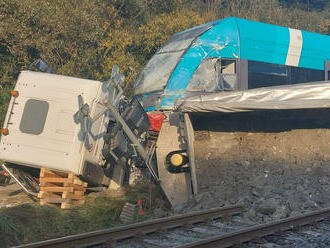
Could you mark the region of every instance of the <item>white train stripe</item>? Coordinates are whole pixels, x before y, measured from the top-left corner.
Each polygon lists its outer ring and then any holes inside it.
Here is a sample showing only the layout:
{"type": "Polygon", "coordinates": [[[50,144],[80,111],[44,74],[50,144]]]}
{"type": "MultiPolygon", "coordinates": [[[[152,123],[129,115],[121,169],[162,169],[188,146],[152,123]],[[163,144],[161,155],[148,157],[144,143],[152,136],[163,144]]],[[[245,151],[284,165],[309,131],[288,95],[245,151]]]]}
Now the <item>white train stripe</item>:
{"type": "Polygon", "coordinates": [[[298,30],[289,28],[290,37],[290,41],[287,56],[286,61],[286,65],[293,66],[298,66],[299,64],[303,42],[302,34],[301,30],[298,30]]]}

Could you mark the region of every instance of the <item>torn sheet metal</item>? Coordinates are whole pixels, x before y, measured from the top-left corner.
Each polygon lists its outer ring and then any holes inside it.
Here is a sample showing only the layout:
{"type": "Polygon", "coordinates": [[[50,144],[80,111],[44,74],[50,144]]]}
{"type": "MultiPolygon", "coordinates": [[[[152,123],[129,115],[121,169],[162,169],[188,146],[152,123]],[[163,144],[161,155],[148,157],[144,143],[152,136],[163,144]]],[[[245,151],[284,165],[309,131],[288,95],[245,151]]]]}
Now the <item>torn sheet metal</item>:
{"type": "Polygon", "coordinates": [[[256,110],[300,109],[323,108],[330,108],[330,81],[321,81],[323,82],[318,82],[281,86],[260,88],[249,90],[214,93],[210,94],[191,97],[178,101],[176,109],[183,112],[223,112],[227,113],[240,112],[244,112],[256,110]]]}

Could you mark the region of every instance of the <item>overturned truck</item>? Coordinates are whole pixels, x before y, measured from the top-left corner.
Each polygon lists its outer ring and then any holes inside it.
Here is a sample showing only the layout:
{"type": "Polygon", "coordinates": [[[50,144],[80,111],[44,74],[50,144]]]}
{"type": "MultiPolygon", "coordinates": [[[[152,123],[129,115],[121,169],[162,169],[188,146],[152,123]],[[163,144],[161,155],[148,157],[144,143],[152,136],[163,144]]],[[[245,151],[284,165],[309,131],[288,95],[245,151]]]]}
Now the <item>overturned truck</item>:
{"type": "MultiPolygon", "coordinates": [[[[203,165],[208,154],[214,153],[216,160],[231,163],[240,156],[242,160],[262,159],[263,154],[270,154],[269,158],[285,162],[288,157],[269,152],[263,148],[259,152],[248,142],[244,143],[244,137],[250,134],[261,134],[256,139],[268,133],[275,139],[281,133],[293,130],[312,130],[329,129],[330,65],[330,38],[324,35],[236,18],[226,18],[221,20],[196,27],[174,35],[150,60],[138,78],[134,89],[135,95],[130,101],[124,98],[120,87],[123,77],[115,66],[111,79],[105,83],[45,73],[25,71],[20,74],[9,105],[0,145],[0,159],[5,161],[3,167],[25,187],[31,185],[40,168],[76,173],[91,185],[123,185],[129,174],[129,169],[133,166],[147,171],[162,188],[169,201],[174,205],[183,203],[201,191],[209,179],[217,178],[216,173],[210,174],[203,165]],[[252,146],[254,151],[244,156],[252,146]],[[211,132],[219,133],[210,139],[211,132]],[[23,174],[13,173],[22,170],[23,174]]],[[[317,133],[308,137],[322,141],[323,134],[317,133]]],[[[295,151],[283,152],[295,155],[295,151]]],[[[327,153],[321,155],[326,159],[327,153]]],[[[281,150],[287,150],[288,145],[281,150]]]]}

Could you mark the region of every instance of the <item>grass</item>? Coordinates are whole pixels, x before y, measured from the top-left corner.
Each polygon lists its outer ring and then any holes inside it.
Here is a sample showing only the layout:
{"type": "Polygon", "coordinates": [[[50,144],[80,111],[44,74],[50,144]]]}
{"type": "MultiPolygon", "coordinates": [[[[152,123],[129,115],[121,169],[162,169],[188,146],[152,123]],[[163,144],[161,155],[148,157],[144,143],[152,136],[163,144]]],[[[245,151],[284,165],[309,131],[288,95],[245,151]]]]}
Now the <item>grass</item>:
{"type": "Polygon", "coordinates": [[[116,200],[104,197],[96,197],[98,198],[87,197],[87,203],[82,207],[77,207],[65,211],[55,207],[49,206],[41,206],[37,204],[23,204],[15,207],[4,209],[0,211],[0,247],[4,247],[33,242],[75,234],[87,232],[100,229],[108,228],[120,225],[119,216],[125,201],[121,200],[116,200]]]}
{"type": "Polygon", "coordinates": [[[2,128],[5,116],[7,111],[8,105],[10,99],[10,95],[9,92],[11,88],[9,87],[1,87],[1,84],[0,87],[0,128],[2,128]]]}
{"type": "Polygon", "coordinates": [[[86,197],[86,202],[84,206],[77,207],[67,210],[62,210],[58,208],[50,206],[41,206],[37,203],[33,204],[24,204],[17,206],[0,210],[0,248],[5,247],[34,242],[97,230],[114,227],[122,225],[119,218],[120,214],[125,203],[128,202],[136,204],[138,200],[142,200],[145,213],[144,215],[138,215],[134,222],[143,221],[152,218],[152,209],[158,208],[169,209],[170,206],[160,191],[159,187],[148,183],[138,187],[126,187],[126,197],[123,199],[118,199],[92,194],[86,197]]]}
{"type": "Polygon", "coordinates": [[[5,247],[9,245],[12,245],[19,244],[23,236],[23,231],[18,222],[10,215],[5,213],[1,213],[0,216],[0,247],[5,247]]]}

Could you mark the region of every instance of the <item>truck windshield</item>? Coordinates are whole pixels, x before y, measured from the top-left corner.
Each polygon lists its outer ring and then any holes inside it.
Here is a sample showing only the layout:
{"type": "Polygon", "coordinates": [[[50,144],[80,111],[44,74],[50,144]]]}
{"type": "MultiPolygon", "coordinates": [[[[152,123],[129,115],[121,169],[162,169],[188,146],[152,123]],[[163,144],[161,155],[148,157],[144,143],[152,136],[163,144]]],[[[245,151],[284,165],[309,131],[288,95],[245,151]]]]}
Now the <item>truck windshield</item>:
{"type": "Polygon", "coordinates": [[[180,59],[183,54],[190,46],[195,39],[207,30],[212,26],[212,24],[208,24],[193,28],[175,35],[170,38],[170,40],[165,43],[162,48],[157,51],[155,55],[151,58],[139,76],[136,83],[135,88],[135,95],[142,94],[162,90],[166,85],[167,81],[169,80],[170,76],[180,59]]]}

